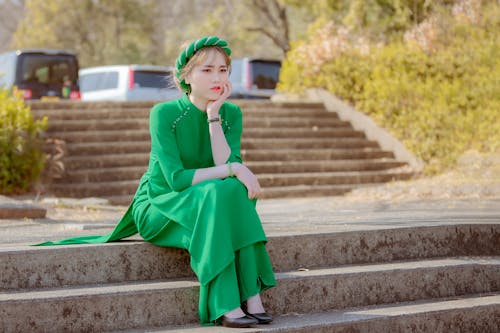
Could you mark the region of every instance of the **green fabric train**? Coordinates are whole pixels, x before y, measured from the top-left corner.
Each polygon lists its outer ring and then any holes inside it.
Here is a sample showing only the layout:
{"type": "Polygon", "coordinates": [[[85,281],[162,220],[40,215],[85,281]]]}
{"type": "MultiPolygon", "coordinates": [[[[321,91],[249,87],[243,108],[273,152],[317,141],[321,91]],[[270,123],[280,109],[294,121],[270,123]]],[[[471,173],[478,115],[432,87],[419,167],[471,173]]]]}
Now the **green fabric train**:
{"type": "Polygon", "coordinates": [[[184,91],[188,92],[190,88],[188,84],[186,84],[185,80],[180,80],[180,75],[183,68],[188,62],[191,57],[199,50],[204,47],[214,46],[218,46],[222,48],[226,53],[229,57],[231,54],[231,50],[228,45],[227,41],[216,36],[210,36],[206,37],[203,37],[189,44],[179,55],[176,61],[175,68],[175,75],[179,80],[179,84],[184,91]]]}

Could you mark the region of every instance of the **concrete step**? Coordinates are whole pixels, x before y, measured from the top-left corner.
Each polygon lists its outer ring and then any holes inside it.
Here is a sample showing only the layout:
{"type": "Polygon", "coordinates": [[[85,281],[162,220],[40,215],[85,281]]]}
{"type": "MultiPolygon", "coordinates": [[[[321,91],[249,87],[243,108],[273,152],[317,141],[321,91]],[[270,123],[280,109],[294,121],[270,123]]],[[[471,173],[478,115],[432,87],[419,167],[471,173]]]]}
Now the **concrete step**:
{"type": "MultiPolygon", "coordinates": [[[[112,104],[104,104],[93,109],[37,109],[32,109],[32,113],[36,119],[46,116],[52,121],[63,120],[79,120],[102,119],[132,119],[149,119],[149,114],[152,106],[136,107],[129,107],[121,108],[112,104]]],[[[310,117],[314,117],[319,118],[323,117],[330,118],[338,118],[338,114],[326,111],[324,107],[320,108],[297,108],[281,109],[275,106],[261,108],[252,106],[247,108],[242,108],[243,115],[244,119],[268,117],[301,117],[305,118],[310,117]]]]}
{"type": "Polygon", "coordinates": [[[256,149],[242,150],[241,153],[242,157],[245,162],[260,161],[285,161],[316,160],[336,160],[359,159],[369,159],[390,158],[394,157],[393,153],[376,148],[330,149],[282,149],[278,150],[266,149],[256,149]]]}
{"type": "MultiPolygon", "coordinates": [[[[260,199],[285,198],[298,198],[313,197],[336,196],[341,196],[351,191],[355,188],[367,185],[367,186],[376,184],[352,184],[350,185],[301,185],[279,186],[264,188],[262,192],[259,196],[260,199]]],[[[104,196],[112,205],[128,205],[131,201],[133,197],[133,194],[128,194],[126,195],[110,195],[104,196]]],[[[61,192],[62,195],[69,195],[65,192],[61,192]]],[[[95,196],[100,195],[96,190],[95,196]]]]}
{"type": "MultiPolygon", "coordinates": [[[[93,130],[149,129],[149,118],[123,118],[115,117],[108,119],[102,117],[93,119],[78,119],[70,120],[66,119],[58,120],[51,119],[48,124],[48,132],[52,133],[93,130]]],[[[314,117],[252,117],[249,119],[245,118],[245,128],[259,127],[260,128],[309,128],[313,129],[322,128],[351,128],[350,123],[333,118],[327,117],[320,118],[314,117]]]]}
{"type": "Polygon", "coordinates": [[[386,170],[369,171],[323,172],[287,173],[258,174],[258,178],[260,183],[264,190],[264,192],[268,190],[273,191],[290,191],[290,196],[286,197],[297,196],[292,194],[305,190],[305,186],[314,186],[321,190],[321,186],[336,185],[349,185],[351,189],[360,185],[367,184],[371,185],[379,183],[400,180],[405,180],[410,179],[414,174],[410,171],[395,169],[390,169],[386,170]],[[279,190],[278,187],[284,187],[279,190]]]}
{"type": "MultiPolygon", "coordinates": [[[[362,149],[320,149],[308,150],[304,149],[298,150],[243,150],[241,153],[243,160],[247,163],[271,161],[290,161],[293,163],[300,160],[313,161],[324,161],[328,159],[332,159],[332,162],[346,160],[377,159],[388,159],[392,160],[393,154],[376,148],[366,148],[362,149]]],[[[63,160],[67,170],[76,170],[96,168],[122,167],[129,166],[147,166],[149,159],[149,151],[140,153],[114,154],[111,153],[93,156],[84,155],[80,156],[78,155],[74,156],[70,155],[63,160]]]]}
{"type": "MultiPolygon", "coordinates": [[[[410,179],[413,175],[412,171],[388,170],[353,172],[336,172],[265,174],[258,175],[259,181],[263,189],[262,198],[293,197],[307,197],[324,195],[328,196],[341,195],[361,185],[374,184],[384,182],[410,179]]],[[[49,191],[57,196],[82,198],[83,197],[99,197],[103,198],[119,196],[129,196],[136,192],[139,176],[141,173],[139,169],[134,169],[133,173],[126,173],[126,179],[118,179],[114,181],[84,182],[74,183],[72,176],[56,180],[50,186],[49,191]]]]}
{"type": "Polygon", "coordinates": [[[56,135],[62,132],[89,131],[100,131],[133,130],[135,129],[140,130],[149,130],[149,118],[137,119],[133,119],[127,118],[123,119],[117,118],[111,119],[99,119],[83,120],[79,119],[73,120],[53,120],[48,122],[48,127],[47,131],[56,135]]]}
{"type": "MultiPolygon", "coordinates": [[[[330,140],[301,138],[297,139],[256,139],[244,138],[242,141],[242,154],[245,160],[253,159],[258,160],[265,158],[269,158],[269,160],[280,159],[299,159],[303,156],[308,159],[326,159],[330,158],[335,159],[362,158],[366,157],[371,158],[393,157],[392,153],[383,151],[373,142],[365,139],[351,138],[330,140]]],[[[150,140],[143,141],[98,142],[67,143],[66,147],[68,156],[89,155],[99,155],[133,153],[149,153],[150,149],[150,140]]]]}
{"type": "Polygon", "coordinates": [[[248,128],[243,130],[243,138],[287,138],[291,137],[306,138],[330,138],[332,139],[340,137],[344,137],[365,138],[365,133],[354,130],[350,127],[346,128],[319,128],[315,129],[311,128],[281,128],[277,129],[273,128],[248,128]]]}
{"type": "MultiPolygon", "coordinates": [[[[500,254],[500,224],[469,224],[443,225],[436,226],[381,228],[371,230],[309,234],[290,233],[285,230],[280,234],[268,237],[267,249],[276,272],[294,271],[300,269],[318,269],[324,267],[337,267],[341,265],[356,265],[372,263],[411,260],[415,261],[429,258],[467,256],[494,256],[500,254]]],[[[2,272],[0,279],[0,291],[45,288],[57,288],[69,286],[167,279],[179,279],[192,278],[187,252],[179,249],[158,247],[142,241],[125,241],[105,244],[40,247],[21,246],[13,247],[0,247],[0,265],[2,272]]]]}
{"type": "Polygon", "coordinates": [[[149,151],[144,153],[113,154],[104,155],[90,156],[81,155],[83,156],[72,156],[65,158],[64,162],[66,166],[67,170],[71,170],[70,175],[81,170],[102,168],[121,167],[126,167],[137,166],[145,171],[149,160],[149,151]]]}
{"type": "MultiPolygon", "coordinates": [[[[314,313],[293,313],[276,316],[272,324],[265,326],[257,326],[253,328],[241,329],[224,328],[221,332],[228,333],[260,333],[264,332],[297,333],[336,333],[357,332],[376,333],[399,332],[428,332],[439,333],[462,332],[498,333],[500,325],[500,297],[498,293],[484,295],[472,295],[456,298],[436,299],[366,307],[362,307],[314,313]]],[[[164,333],[209,333],[214,332],[214,327],[201,327],[197,325],[188,325],[188,326],[148,329],[147,332],[164,333]]],[[[126,330],[121,333],[145,332],[136,330],[126,330]]]]}
{"type": "MultiPolygon", "coordinates": [[[[91,110],[111,108],[112,109],[139,108],[150,108],[159,102],[154,101],[118,102],[93,102],[71,101],[45,102],[37,101],[29,101],[28,103],[32,110],[91,110]]],[[[259,110],[263,108],[275,108],[279,109],[286,108],[293,108],[301,110],[318,109],[322,110],[325,106],[321,103],[311,102],[298,103],[294,102],[273,102],[269,100],[258,100],[232,99],[229,102],[236,104],[242,109],[259,110]]]]}
{"type": "Polygon", "coordinates": [[[95,183],[61,183],[63,184],[56,183],[50,184],[49,186],[48,192],[56,196],[80,198],[95,197],[105,198],[108,196],[114,196],[131,195],[135,193],[140,179],[135,179],[133,180],[126,180],[95,183]]]}
{"type": "Polygon", "coordinates": [[[403,166],[405,163],[397,161],[393,159],[362,159],[358,160],[330,160],[296,161],[253,161],[244,163],[257,175],[275,173],[279,174],[296,173],[320,172],[324,173],[337,172],[346,172],[385,170],[403,166]]]}
{"type": "MultiPolygon", "coordinates": [[[[385,170],[399,167],[405,164],[391,159],[381,158],[383,159],[363,159],[341,160],[332,160],[278,161],[252,161],[244,163],[256,174],[273,173],[293,173],[316,172],[366,171],[385,170]]],[[[65,161],[67,169],[72,170],[67,172],[67,176],[81,177],[85,174],[89,174],[97,175],[102,172],[111,172],[116,171],[123,174],[129,171],[135,174],[137,170],[145,170],[148,164],[149,155],[146,152],[141,154],[131,154],[123,155],[117,154],[100,156],[93,158],[86,156],[68,157],[65,161]],[[119,167],[137,167],[136,171],[131,168],[118,170],[119,167]]],[[[98,181],[107,181],[104,177],[98,181]]]]}
{"type": "MultiPolygon", "coordinates": [[[[270,312],[279,314],[290,313],[308,313],[336,309],[457,296],[473,294],[500,292],[500,257],[462,257],[365,265],[361,265],[311,270],[293,271],[276,274],[279,287],[271,289],[263,294],[263,300],[270,312]]],[[[157,281],[85,286],[44,290],[4,292],[0,293],[0,307],[5,321],[3,328],[5,332],[44,331],[103,331],[196,323],[198,283],[190,280],[163,280],[157,281]]]]}
{"type": "Polygon", "coordinates": [[[45,109],[31,110],[35,118],[41,118],[45,115],[49,120],[49,124],[53,122],[68,121],[80,120],[79,121],[106,119],[149,119],[150,107],[146,108],[117,108],[110,105],[108,106],[104,106],[100,109],[70,109],[66,110],[50,109],[45,109]]]}
{"type": "Polygon", "coordinates": [[[241,148],[245,149],[302,149],[349,148],[378,148],[378,144],[365,138],[357,138],[353,137],[329,139],[321,138],[292,137],[288,138],[262,138],[242,137],[241,148]]]}
{"type": "MultiPolygon", "coordinates": [[[[243,130],[243,138],[287,138],[291,137],[306,138],[320,138],[324,140],[330,138],[333,140],[340,137],[361,138],[365,137],[363,132],[356,131],[350,128],[328,129],[317,129],[317,130],[301,128],[283,128],[278,130],[271,128],[251,128],[243,130]]],[[[70,143],[77,142],[130,141],[150,141],[149,131],[145,129],[131,130],[130,129],[124,130],[117,129],[112,131],[96,131],[92,130],[86,131],[82,131],[60,132],[51,134],[50,137],[58,138],[70,143]]]]}

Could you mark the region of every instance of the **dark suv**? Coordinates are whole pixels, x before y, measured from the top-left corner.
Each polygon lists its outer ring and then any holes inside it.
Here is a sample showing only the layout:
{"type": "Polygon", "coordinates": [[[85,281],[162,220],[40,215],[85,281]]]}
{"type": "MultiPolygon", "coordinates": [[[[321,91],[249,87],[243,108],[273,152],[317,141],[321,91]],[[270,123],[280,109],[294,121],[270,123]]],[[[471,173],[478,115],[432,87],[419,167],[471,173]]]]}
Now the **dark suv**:
{"type": "Polygon", "coordinates": [[[0,87],[21,91],[22,95],[25,100],[37,99],[46,100],[71,99],[76,100],[80,100],[80,95],[78,83],[78,61],[75,53],[70,51],[50,49],[30,49],[13,51],[0,54],[0,87]]]}

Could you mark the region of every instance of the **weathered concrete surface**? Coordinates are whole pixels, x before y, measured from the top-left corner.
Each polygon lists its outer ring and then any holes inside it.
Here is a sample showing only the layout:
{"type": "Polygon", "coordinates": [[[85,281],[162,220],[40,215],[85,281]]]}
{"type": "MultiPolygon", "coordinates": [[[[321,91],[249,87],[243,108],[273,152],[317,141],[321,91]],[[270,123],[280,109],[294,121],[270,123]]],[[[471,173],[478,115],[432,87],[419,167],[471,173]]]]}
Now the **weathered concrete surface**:
{"type": "MultiPolygon", "coordinates": [[[[280,317],[270,326],[259,327],[257,331],[317,332],[495,332],[500,307],[498,229],[500,222],[500,206],[498,200],[428,201],[348,205],[333,198],[259,201],[258,209],[269,238],[268,248],[278,272],[278,287],[265,292],[264,297],[268,310],[280,317]],[[339,312],[316,313],[363,304],[378,304],[365,313],[358,309],[339,312]],[[460,299],[441,307],[441,297],[449,296],[460,299]],[[416,300],[405,306],[396,303],[390,307],[379,303],[416,300]],[[418,300],[438,296],[436,300],[418,300]]],[[[91,206],[81,210],[70,210],[38,220],[4,220],[0,225],[1,257],[6,258],[0,268],[2,281],[7,289],[0,292],[0,327],[8,327],[10,331],[44,332],[61,331],[104,331],[137,328],[141,333],[152,327],[190,323],[197,326],[197,285],[192,279],[158,280],[162,275],[187,268],[187,261],[175,267],[169,262],[187,260],[182,251],[168,254],[162,250],[141,242],[86,246],[44,248],[26,247],[26,244],[72,236],[106,233],[111,230],[123,212],[119,207],[96,213],[91,206]],[[110,276],[121,283],[88,285],[102,269],[105,279],[110,276]],[[24,287],[61,286],[78,279],[78,285],[54,289],[11,290],[24,287]],[[37,264],[41,274],[33,276],[33,269],[37,264]],[[124,282],[121,277],[140,280],[133,282],[124,282]],[[143,281],[148,276],[156,280],[143,281]],[[111,265],[111,270],[102,266],[111,265]]],[[[218,327],[207,332],[229,332],[218,327]]]]}
{"type": "MultiPolygon", "coordinates": [[[[211,327],[187,326],[168,329],[151,329],[146,332],[165,333],[210,333],[214,332],[233,333],[261,333],[265,332],[308,333],[408,333],[449,333],[453,332],[472,333],[498,333],[500,325],[500,295],[479,297],[465,297],[460,299],[425,301],[373,307],[307,314],[288,314],[277,317],[271,325],[264,325],[246,329],[232,329],[226,328],[218,330],[211,327]]],[[[144,330],[127,330],[126,333],[144,332],[144,330]]]]}
{"type": "Polygon", "coordinates": [[[30,203],[26,203],[21,201],[16,200],[0,195],[0,219],[25,219],[23,218],[36,219],[45,218],[46,214],[46,209],[38,205],[30,203]]]}
{"type": "MultiPolygon", "coordinates": [[[[413,261],[389,264],[366,265],[284,273],[277,274],[279,288],[274,288],[263,294],[268,310],[274,313],[305,313],[376,304],[403,302],[429,298],[437,298],[496,292],[500,291],[500,258],[471,258],[413,261]]],[[[42,290],[23,293],[0,293],[0,310],[4,332],[19,332],[34,331],[38,332],[55,331],[73,332],[90,331],[95,332],[140,327],[176,325],[197,321],[197,283],[189,281],[156,281],[124,284],[42,290]]]]}
{"type": "MultiPolygon", "coordinates": [[[[475,255],[489,256],[500,253],[500,224],[419,227],[298,235],[270,236],[267,246],[275,271],[281,272],[305,268],[309,269],[342,265],[452,256],[475,255]]],[[[0,290],[53,287],[57,287],[82,284],[193,277],[189,264],[189,257],[185,251],[171,248],[161,248],[145,242],[121,242],[108,244],[47,247],[28,247],[24,246],[0,248],[0,268],[2,272],[0,280],[0,290]]]]}

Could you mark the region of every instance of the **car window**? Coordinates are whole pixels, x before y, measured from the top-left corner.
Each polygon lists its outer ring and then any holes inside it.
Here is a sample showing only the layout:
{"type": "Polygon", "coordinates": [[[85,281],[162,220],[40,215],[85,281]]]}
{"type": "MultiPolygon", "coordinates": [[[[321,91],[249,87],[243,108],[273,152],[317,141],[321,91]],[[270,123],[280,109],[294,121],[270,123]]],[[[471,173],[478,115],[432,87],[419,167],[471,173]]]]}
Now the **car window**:
{"type": "Polygon", "coordinates": [[[280,67],[281,67],[279,62],[263,61],[254,61],[251,63],[253,83],[257,86],[258,89],[275,89],[279,78],[280,67]]]}
{"type": "Polygon", "coordinates": [[[20,57],[20,82],[25,83],[63,84],[66,79],[76,84],[77,72],[77,65],[74,57],[70,56],[57,55],[35,54],[22,54],[20,57]]]}
{"type": "Polygon", "coordinates": [[[134,71],[134,87],[153,88],[172,88],[173,81],[171,73],[167,72],[153,71],[134,71]]]}
{"type": "Polygon", "coordinates": [[[118,87],[118,79],[119,73],[116,71],[108,71],[106,72],[95,73],[81,74],[80,77],[80,90],[83,92],[97,91],[98,90],[114,89],[118,87]]]}

